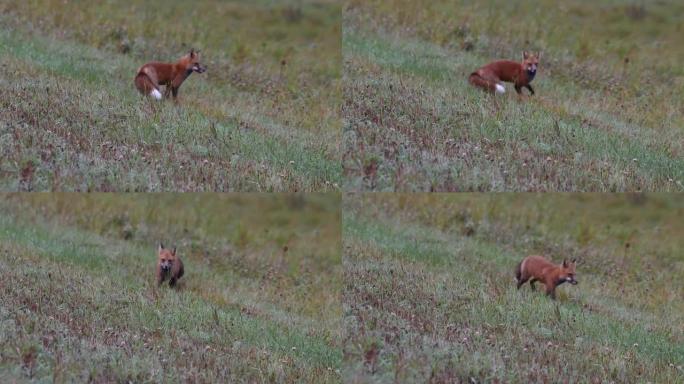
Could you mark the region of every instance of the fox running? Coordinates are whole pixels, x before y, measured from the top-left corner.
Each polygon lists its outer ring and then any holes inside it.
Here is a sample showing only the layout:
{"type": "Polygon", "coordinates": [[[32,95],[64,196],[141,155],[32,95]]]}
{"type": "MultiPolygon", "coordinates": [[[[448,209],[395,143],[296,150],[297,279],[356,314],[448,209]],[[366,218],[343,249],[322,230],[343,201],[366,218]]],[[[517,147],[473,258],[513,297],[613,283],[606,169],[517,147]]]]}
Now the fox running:
{"type": "Polygon", "coordinates": [[[505,88],[503,82],[508,82],[513,83],[516,91],[521,96],[523,87],[528,89],[532,95],[536,94],[530,84],[536,74],[538,67],[541,53],[535,54],[524,51],[522,62],[518,62],[507,60],[496,61],[488,64],[478,69],[469,76],[469,83],[492,93],[505,93],[505,88]]]}
{"type": "Polygon", "coordinates": [[[202,73],[206,71],[206,67],[199,63],[200,58],[199,53],[193,49],[174,63],[151,62],[144,65],[139,69],[135,78],[135,84],[137,89],[144,95],[148,95],[158,100],[162,99],[162,94],[160,90],[160,86],[165,85],[164,96],[168,99],[170,92],[173,96],[174,101],[176,101],[179,88],[192,72],[202,73]]]}
{"type": "Polygon", "coordinates": [[[541,256],[528,256],[521,261],[518,265],[515,272],[518,290],[525,283],[530,280],[531,289],[535,291],[535,283],[540,280],[545,286],[546,294],[550,297],[555,300],[555,291],[556,287],[566,282],[574,285],[579,284],[575,278],[576,266],[576,259],[568,263],[566,259],[559,265],[554,264],[541,256]]]}
{"type": "Polygon", "coordinates": [[[157,285],[160,286],[167,279],[169,279],[169,286],[174,287],[179,279],[183,276],[184,272],[183,264],[180,258],[176,254],[176,248],[170,249],[166,249],[160,242],[158,250],[158,259],[156,271],[157,285]]]}

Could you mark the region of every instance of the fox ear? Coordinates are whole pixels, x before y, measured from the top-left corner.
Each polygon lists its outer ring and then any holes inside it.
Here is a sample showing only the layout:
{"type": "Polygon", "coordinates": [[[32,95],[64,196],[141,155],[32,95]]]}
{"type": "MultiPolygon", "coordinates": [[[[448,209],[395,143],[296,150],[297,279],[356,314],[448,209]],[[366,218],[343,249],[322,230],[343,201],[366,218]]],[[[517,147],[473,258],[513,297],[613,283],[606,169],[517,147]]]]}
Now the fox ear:
{"type": "Polygon", "coordinates": [[[540,60],[541,58],[542,53],[540,50],[537,55],[537,59],[540,60]]]}
{"type": "Polygon", "coordinates": [[[196,52],[194,48],[192,48],[189,53],[190,57],[193,58],[196,56],[196,52]]]}
{"type": "Polygon", "coordinates": [[[529,52],[527,51],[523,51],[523,59],[527,59],[529,55],[529,52]]]}
{"type": "Polygon", "coordinates": [[[575,264],[577,259],[575,258],[574,258],[571,263],[574,264],[575,264]]]}
{"type": "Polygon", "coordinates": [[[564,267],[568,267],[568,264],[567,259],[564,259],[562,265],[564,267]]]}
{"type": "Polygon", "coordinates": [[[176,247],[174,247],[172,251],[172,255],[174,255],[175,257],[176,253],[176,247]]]}
{"type": "Polygon", "coordinates": [[[164,248],[163,244],[160,242],[158,247],[158,251],[161,252],[164,248]]]}

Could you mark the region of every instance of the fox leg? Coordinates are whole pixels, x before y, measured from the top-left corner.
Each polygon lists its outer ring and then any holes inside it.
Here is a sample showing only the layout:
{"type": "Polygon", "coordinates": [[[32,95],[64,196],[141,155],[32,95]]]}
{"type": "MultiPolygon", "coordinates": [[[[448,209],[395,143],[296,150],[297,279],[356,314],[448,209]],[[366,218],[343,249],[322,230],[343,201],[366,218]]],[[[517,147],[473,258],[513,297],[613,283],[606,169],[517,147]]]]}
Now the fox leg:
{"type": "Polygon", "coordinates": [[[177,76],[170,82],[171,91],[173,95],[174,101],[177,101],[177,97],[179,89],[182,84],[189,75],[189,73],[185,73],[177,76]]]}
{"type": "Polygon", "coordinates": [[[160,286],[164,283],[164,282],[169,276],[170,275],[159,268],[157,271],[157,285],[160,286]]]}
{"type": "Polygon", "coordinates": [[[518,280],[517,287],[517,289],[520,289],[521,286],[527,282],[527,279],[520,279],[522,280],[518,280]]]}
{"type": "Polygon", "coordinates": [[[533,89],[530,84],[525,85],[525,87],[530,91],[531,95],[534,95],[535,93],[533,89]]]}
{"type": "Polygon", "coordinates": [[[172,287],[174,287],[176,285],[177,279],[174,277],[172,277],[169,282],[169,286],[172,287]]]}
{"type": "Polygon", "coordinates": [[[531,280],[530,283],[531,288],[533,291],[537,289],[536,288],[535,283],[539,280],[535,278],[531,280]]]}
{"type": "Polygon", "coordinates": [[[547,286],[546,291],[546,293],[551,299],[556,300],[555,288],[551,286],[547,286]]]}
{"type": "Polygon", "coordinates": [[[517,265],[515,272],[515,275],[517,283],[517,289],[521,289],[519,288],[526,282],[529,277],[524,275],[524,274],[521,267],[522,267],[522,262],[517,265]]]}

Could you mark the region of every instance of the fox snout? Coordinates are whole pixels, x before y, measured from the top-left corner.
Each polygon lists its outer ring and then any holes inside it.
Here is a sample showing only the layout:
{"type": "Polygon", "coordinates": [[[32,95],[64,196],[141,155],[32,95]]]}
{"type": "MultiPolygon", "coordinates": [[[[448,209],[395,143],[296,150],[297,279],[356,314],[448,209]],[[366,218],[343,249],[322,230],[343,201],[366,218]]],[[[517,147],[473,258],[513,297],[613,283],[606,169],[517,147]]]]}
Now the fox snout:
{"type": "Polygon", "coordinates": [[[160,266],[163,272],[168,272],[171,268],[172,263],[169,261],[165,261],[161,263],[160,266]]]}
{"type": "Polygon", "coordinates": [[[200,64],[199,63],[195,63],[192,68],[193,71],[198,73],[202,73],[206,71],[207,67],[200,64]]]}
{"type": "Polygon", "coordinates": [[[566,281],[573,285],[577,285],[578,283],[578,281],[572,277],[568,277],[567,276],[566,281]]]}

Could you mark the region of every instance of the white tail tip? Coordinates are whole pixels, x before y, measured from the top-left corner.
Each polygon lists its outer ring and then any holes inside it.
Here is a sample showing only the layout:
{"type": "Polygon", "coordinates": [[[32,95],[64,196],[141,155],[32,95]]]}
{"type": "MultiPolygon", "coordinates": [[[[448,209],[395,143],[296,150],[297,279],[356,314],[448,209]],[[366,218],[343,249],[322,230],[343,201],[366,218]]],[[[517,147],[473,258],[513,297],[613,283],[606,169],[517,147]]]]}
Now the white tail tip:
{"type": "Polygon", "coordinates": [[[495,84],[495,92],[500,94],[504,94],[505,92],[505,87],[500,84],[495,84]]]}
{"type": "Polygon", "coordinates": [[[157,89],[153,89],[150,93],[150,96],[156,99],[157,100],[161,100],[162,98],[162,94],[157,89]]]}

